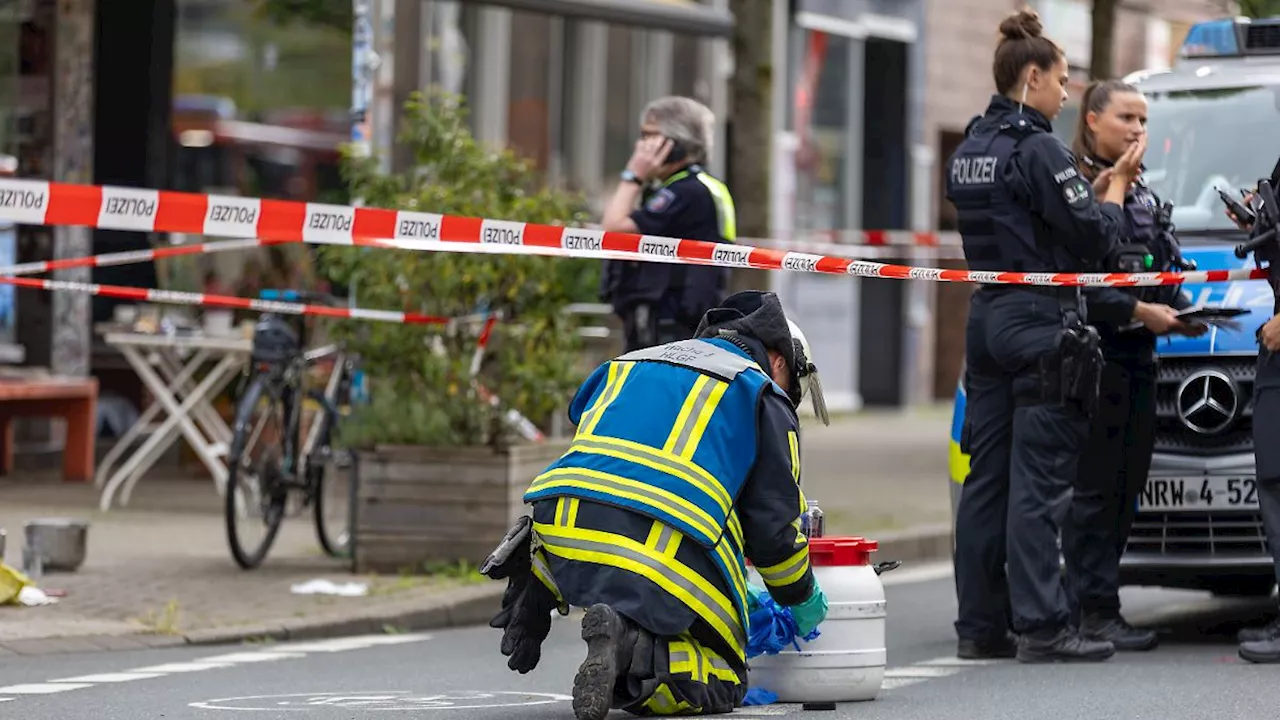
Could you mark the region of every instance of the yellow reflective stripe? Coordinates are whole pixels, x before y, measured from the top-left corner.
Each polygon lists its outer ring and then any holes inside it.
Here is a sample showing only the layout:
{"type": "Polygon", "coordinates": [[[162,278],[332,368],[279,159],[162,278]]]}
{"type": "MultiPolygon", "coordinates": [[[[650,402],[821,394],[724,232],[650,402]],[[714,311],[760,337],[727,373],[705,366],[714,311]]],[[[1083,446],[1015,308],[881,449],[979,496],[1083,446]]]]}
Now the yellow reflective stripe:
{"type": "Polygon", "coordinates": [[[800,476],[800,459],[798,445],[798,437],[796,431],[788,431],[787,437],[790,455],[791,468],[794,480],[799,484],[800,476]]]}
{"type": "Polygon", "coordinates": [[[531,571],[539,581],[553,593],[559,606],[565,611],[568,609],[564,601],[561,593],[552,575],[541,550],[533,552],[531,559],[531,571]]]}
{"type": "Polygon", "coordinates": [[[710,192],[715,202],[721,234],[724,239],[731,242],[736,240],[736,209],[731,195],[727,187],[720,180],[699,172],[696,177],[710,192]]]}
{"type": "Polygon", "coordinates": [[[557,468],[542,474],[531,484],[528,492],[538,492],[552,488],[576,488],[594,491],[629,499],[660,509],[685,522],[703,534],[708,543],[714,543],[723,533],[716,522],[700,508],[681,497],[665,490],[620,476],[583,468],[557,468]]]}
{"type": "Polygon", "coordinates": [[[579,499],[571,497],[560,497],[557,502],[556,510],[557,524],[564,527],[572,527],[576,525],[576,519],[579,503],[579,499]]]}
{"type": "Polygon", "coordinates": [[[728,383],[704,375],[700,375],[685,399],[661,452],[687,459],[693,456],[718,405],[728,387],[728,383]]]}
{"type": "Polygon", "coordinates": [[[709,675],[725,682],[737,685],[742,683],[737,674],[728,663],[713,650],[707,647],[702,648],[710,668],[709,675]]]}
{"type": "Polygon", "coordinates": [[[747,587],[744,573],[739,560],[726,544],[726,539],[722,538],[714,550],[724,566],[729,570],[733,587],[738,597],[744,604],[743,610],[745,613],[745,606],[747,595],[747,587]]]}
{"type": "Polygon", "coordinates": [[[679,547],[683,536],[674,528],[660,521],[654,521],[645,544],[659,554],[669,557],[674,557],[679,547]]]}
{"type": "Polygon", "coordinates": [[[655,470],[680,477],[704,492],[720,506],[722,512],[728,513],[732,505],[732,499],[722,485],[705,470],[689,459],[679,457],[645,445],[624,439],[586,434],[579,434],[574,440],[570,450],[581,452],[600,454],[636,463],[655,470]]]}
{"type": "Polygon", "coordinates": [[[705,396],[712,381],[710,376],[699,374],[691,389],[687,394],[678,413],[662,449],[664,453],[678,454],[675,449],[678,441],[684,435],[684,431],[688,424],[689,417],[695,413],[695,405],[705,396]]]}
{"type": "MultiPolygon", "coordinates": [[[[683,701],[677,702],[666,684],[662,683],[656,688],[651,696],[641,705],[656,715],[675,715],[691,708],[687,702],[683,701]]],[[[701,707],[694,708],[694,712],[701,712],[701,707]]]]}
{"type": "MultiPolygon", "coordinates": [[[[705,682],[701,669],[703,656],[696,642],[690,640],[674,640],[669,642],[668,649],[668,674],[673,675],[684,673],[689,674],[691,679],[696,682],[705,682]]],[[[680,637],[688,637],[685,633],[680,637]]]]}
{"type": "Polygon", "coordinates": [[[633,362],[613,361],[610,365],[605,386],[597,400],[583,415],[580,421],[579,434],[590,434],[594,429],[610,404],[614,401],[620,392],[622,387],[634,364],[633,362]]]}
{"type": "Polygon", "coordinates": [[[535,530],[543,540],[545,551],[563,558],[623,569],[646,578],[693,609],[725,640],[736,654],[742,656],[745,650],[745,632],[732,601],[702,577],[683,564],[656,554],[640,543],[621,535],[579,528],[563,528],[535,523],[535,530]]]}
{"type": "Polygon", "coordinates": [[[740,520],[735,509],[730,512],[728,519],[728,528],[731,536],[739,549],[744,548],[744,543],[743,532],[740,520]]]}
{"type": "Polygon", "coordinates": [[[809,567],[809,558],[808,547],[806,546],[782,562],[775,565],[758,568],[758,572],[768,585],[776,587],[787,586],[798,581],[809,567]]]}
{"type": "Polygon", "coordinates": [[[949,472],[951,480],[956,483],[963,484],[970,471],[970,458],[961,450],[959,442],[952,439],[949,443],[949,472]]]}

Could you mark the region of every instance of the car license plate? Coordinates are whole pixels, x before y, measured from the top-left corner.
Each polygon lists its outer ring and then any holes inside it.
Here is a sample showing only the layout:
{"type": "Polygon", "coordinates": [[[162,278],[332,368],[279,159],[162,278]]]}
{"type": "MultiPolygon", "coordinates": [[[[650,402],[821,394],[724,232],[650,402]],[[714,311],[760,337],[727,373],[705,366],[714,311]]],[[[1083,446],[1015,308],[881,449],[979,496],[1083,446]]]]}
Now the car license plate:
{"type": "Polygon", "coordinates": [[[1257,510],[1258,503],[1255,477],[1206,476],[1186,478],[1150,477],[1138,499],[1138,510],[1163,512],[1222,510],[1257,510]]]}

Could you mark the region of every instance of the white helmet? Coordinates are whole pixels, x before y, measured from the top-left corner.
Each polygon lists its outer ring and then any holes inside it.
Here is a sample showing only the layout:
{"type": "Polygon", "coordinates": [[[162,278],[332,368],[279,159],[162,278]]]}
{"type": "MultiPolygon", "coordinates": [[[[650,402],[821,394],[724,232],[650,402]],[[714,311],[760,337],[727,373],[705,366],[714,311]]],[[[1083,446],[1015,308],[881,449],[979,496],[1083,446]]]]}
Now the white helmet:
{"type": "Polygon", "coordinates": [[[806,395],[810,395],[815,413],[826,426],[830,424],[820,381],[817,375],[816,365],[812,361],[812,354],[810,345],[802,330],[792,321],[788,319],[788,324],[794,347],[794,369],[799,385],[801,401],[806,395]]]}

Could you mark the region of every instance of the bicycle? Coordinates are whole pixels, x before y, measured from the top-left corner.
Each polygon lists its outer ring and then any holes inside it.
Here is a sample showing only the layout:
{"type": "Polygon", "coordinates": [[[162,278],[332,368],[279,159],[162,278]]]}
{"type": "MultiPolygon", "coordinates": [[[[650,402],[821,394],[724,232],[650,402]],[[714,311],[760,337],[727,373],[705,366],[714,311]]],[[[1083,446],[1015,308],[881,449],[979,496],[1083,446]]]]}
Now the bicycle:
{"type": "MultiPolygon", "coordinates": [[[[326,500],[324,490],[339,478],[325,479],[327,466],[351,478],[357,459],[352,451],[335,449],[342,406],[348,406],[359,383],[358,358],[336,343],[305,351],[306,324],[298,321],[296,329],[280,313],[263,313],[255,326],[247,384],[237,405],[230,448],[225,503],[226,530],[233,559],[243,569],[254,569],[263,561],[277,537],[291,496],[300,498],[298,513],[313,509],[315,528],[322,550],[331,557],[350,557],[352,532],[351,523],[354,504],[348,492],[346,511],[335,513],[346,528],[330,528],[326,515],[334,503],[326,500]],[[266,534],[253,548],[241,541],[238,530],[252,527],[243,514],[253,510],[260,511],[266,534]],[[305,390],[307,371],[331,357],[334,362],[323,391],[305,390]],[[308,399],[318,407],[302,443],[298,443],[308,399]],[[252,465],[255,451],[261,449],[261,465],[252,465]]],[[[261,299],[336,305],[343,301],[327,294],[304,291],[265,291],[258,294],[261,299]]]]}

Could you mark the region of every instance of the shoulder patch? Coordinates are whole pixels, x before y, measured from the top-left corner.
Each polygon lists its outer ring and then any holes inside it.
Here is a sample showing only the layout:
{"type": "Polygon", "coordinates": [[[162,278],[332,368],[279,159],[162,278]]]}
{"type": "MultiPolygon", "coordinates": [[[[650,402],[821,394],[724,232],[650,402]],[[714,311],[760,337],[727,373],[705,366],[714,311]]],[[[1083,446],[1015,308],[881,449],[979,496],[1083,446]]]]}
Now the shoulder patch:
{"type": "Polygon", "coordinates": [[[1087,206],[1092,200],[1091,192],[1087,183],[1081,177],[1077,177],[1062,183],[1063,196],[1069,206],[1075,209],[1080,209],[1087,206]]]}
{"type": "Polygon", "coordinates": [[[676,197],[674,192],[665,187],[660,189],[656,192],[646,201],[644,206],[647,211],[654,213],[660,213],[669,207],[676,197]]]}

